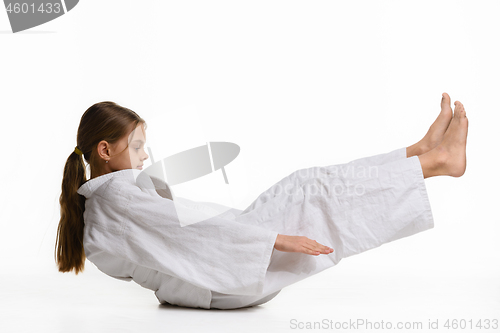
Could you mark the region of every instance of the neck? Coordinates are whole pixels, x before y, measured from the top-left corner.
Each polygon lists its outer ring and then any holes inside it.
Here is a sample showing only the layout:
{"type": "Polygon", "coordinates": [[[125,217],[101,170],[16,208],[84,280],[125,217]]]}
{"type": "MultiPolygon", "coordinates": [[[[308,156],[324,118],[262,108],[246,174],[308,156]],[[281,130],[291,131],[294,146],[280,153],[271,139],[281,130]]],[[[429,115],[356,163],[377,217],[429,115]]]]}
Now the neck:
{"type": "Polygon", "coordinates": [[[106,171],[101,168],[97,168],[95,169],[91,168],[91,175],[90,179],[93,179],[106,174],[110,172],[111,171],[106,171]]]}

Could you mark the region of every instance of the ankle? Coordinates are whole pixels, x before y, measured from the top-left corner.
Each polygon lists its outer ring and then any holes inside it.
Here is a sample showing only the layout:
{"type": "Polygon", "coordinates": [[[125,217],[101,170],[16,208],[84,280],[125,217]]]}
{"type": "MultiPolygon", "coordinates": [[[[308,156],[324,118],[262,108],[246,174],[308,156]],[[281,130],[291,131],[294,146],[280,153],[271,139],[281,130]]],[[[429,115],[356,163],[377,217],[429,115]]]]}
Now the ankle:
{"type": "Polygon", "coordinates": [[[440,168],[444,167],[447,163],[449,159],[449,152],[446,148],[441,145],[437,145],[433,150],[434,154],[434,164],[436,168],[440,168]]]}
{"type": "Polygon", "coordinates": [[[406,148],[407,158],[414,156],[419,156],[429,151],[428,147],[421,141],[420,141],[415,144],[406,148]]]}
{"type": "Polygon", "coordinates": [[[446,170],[447,163],[448,159],[447,151],[443,147],[439,145],[433,149],[423,154],[418,156],[421,165],[424,178],[426,178],[443,175],[447,175],[446,170]]]}

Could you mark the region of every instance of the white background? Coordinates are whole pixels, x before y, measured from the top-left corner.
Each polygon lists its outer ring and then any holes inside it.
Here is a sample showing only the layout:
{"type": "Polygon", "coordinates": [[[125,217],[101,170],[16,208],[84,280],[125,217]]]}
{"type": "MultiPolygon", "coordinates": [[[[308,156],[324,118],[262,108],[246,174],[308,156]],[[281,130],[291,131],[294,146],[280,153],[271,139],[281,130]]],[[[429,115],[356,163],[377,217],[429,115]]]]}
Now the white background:
{"type": "Polygon", "coordinates": [[[0,235],[0,307],[2,331],[72,331],[81,332],[140,331],[243,331],[292,331],[291,320],[306,321],[367,319],[374,322],[421,321],[426,329],[430,318],[442,327],[446,319],[500,319],[500,259],[498,201],[498,143],[500,74],[498,41],[500,5],[498,1],[139,1],[84,0],[64,16],[24,32],[12,34],[6,12],[0,9],[0,105],[2,124],[0,235]],[[148,122],[147,139],[156,157],[163,157],[212,141],[236,142],[241,148],[240,156],[226,168],[229,179],[245,169],[248,197],[236,207],[243,210],[256,196],[298,168],[335,164],[408,146],[421,139],[438,114],[443,91],[464,104],[470,124],[467,151],[467,170],[463,178],[437,177],[425,180],[435,220],[435,228],[341,261],[340,265],[284,289],[274,300],[255,308],[231,311],[209,311],[160,306],[152,292],[137,285],[112,279],[97,270],[88,260],[84,274],[58,273],[54,260],[54,245],[59,216],[58,200],[64,163],[76,144],[76,134],[81,115],[93,103],[110,100],[134,110],[148,122]]]}

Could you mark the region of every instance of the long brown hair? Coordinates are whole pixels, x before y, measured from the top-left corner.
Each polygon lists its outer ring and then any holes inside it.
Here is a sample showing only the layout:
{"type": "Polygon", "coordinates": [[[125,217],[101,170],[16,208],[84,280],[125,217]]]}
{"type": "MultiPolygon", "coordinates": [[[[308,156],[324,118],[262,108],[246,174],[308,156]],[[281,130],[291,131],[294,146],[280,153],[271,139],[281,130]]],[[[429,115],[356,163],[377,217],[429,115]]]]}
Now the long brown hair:
{"type": "Polygon", "coordinates": [[[77,146],[84,154],[79,156],[75,151],[71,153],[66,161],[63,173],[62,190],[59,200],[61,208],[55,248],[55,259],[59,272],[68,272],[74,269],[75,275],[84,270],[85,258],[86,260],[83,244],[85,197],[77,193],[78,188],[87,181],[85,165],[83,158],[88,162],[92,170],[97,164],[97,144],[103,140],[111,144],[115,143],[124,136],[141,124],[146,125],[145,121],[133,111],[112,102],[107,101],[94,104],[86,110],[81,119],[77,134],[77,146]]]}

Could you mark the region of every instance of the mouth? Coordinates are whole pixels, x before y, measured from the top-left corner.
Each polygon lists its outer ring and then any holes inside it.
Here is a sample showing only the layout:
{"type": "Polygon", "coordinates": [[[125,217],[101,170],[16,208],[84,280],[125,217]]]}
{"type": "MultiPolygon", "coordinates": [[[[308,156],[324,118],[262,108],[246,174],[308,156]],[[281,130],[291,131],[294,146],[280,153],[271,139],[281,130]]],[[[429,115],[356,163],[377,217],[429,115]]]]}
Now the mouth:
{"type": "Polygon", "coordinates": [[[138,169],[142,170],[142,166],[144,165],[141,165],[137,167],[138,169]]]}

